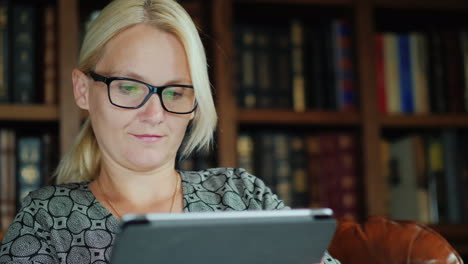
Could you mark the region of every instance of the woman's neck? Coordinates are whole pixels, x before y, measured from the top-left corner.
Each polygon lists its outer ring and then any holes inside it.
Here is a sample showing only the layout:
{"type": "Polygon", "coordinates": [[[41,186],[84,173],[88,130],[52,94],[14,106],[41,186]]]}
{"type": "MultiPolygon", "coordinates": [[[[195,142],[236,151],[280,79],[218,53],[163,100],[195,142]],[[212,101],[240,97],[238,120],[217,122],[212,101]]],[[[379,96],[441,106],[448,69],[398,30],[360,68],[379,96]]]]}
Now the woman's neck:
{"type": "Polygon", "coordinates": [[[179,212],[183,198],[180,180],[180,176],[173,166],[160,167],[156,170],[145,172],[135,172],[122,167],[112,166],[103,162],[100,173],[93,183],[92,189],[93,193],[99,193],[96,197],[102,204],[109,205],[120,215],[127,213],[167,212],[174,210],[179,212]]]}

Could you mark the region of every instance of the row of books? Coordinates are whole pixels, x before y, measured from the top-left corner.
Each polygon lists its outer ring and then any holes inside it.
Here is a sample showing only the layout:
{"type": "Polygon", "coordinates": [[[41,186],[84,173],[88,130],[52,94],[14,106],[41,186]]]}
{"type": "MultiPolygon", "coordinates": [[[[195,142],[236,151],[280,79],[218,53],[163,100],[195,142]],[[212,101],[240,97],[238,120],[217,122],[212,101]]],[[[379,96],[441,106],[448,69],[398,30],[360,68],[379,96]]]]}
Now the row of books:
{"type": "Polygon", "coordinates": [[[258,131],[254,132],[243,132],[239,134],[237,145],[238,150],[239,166],[244,168],[249,172],[263,179],[268,186],[288,205],[294,208],[319,207],[333,208],[336,216],[342,216],[356,219],[360,215],[359,208],[357,163],[356,138],[352,133],[344,133],[326,132],[308,135],[290,133],[278,131],[258,131]]]}
{"type": "Polygon", "coordinates": [[[468,172],[468,134],[448,130],[436,135],[412,135],[390,141],[383,139],[381,145],[384,170],[388,177],[390,188],[389,210],[390,216],[401,219],[409,219],[427,223],[463,223],[468,221],[468,172]]]}
{"type": "Polygon", "coordinates": [[[239,106],[243,108],[271,108],[293,109],[299,112],[307,110],[339,110],[352,111],[356,109],[355,69],[353,64],[352,29],[351,25],[346,19],[333,19],[329,18],[315,23],[305,22],[299,19],[293,19],[286,25],[251,25],[239,24],[234,26],[235,62],[235,79],[239,106]]]}
{"type": "Polygon", "coordinates": [[[376,37],[376,60],[378,105],[380,112],[385,113],[421,114],[432,113],[453,113],[468,112],[468,31],[453,31],[439,32],[435,31],[427,33],[416,32],[397,34],[399,33],[379,33],[376,37]]]}
{"type": "Polygon", "coordinates": [[[0,129],[0,230],[6,229],[11,223],[16,213],[21,200],[31,191],[45,184],[50,183],[50,177],[57,161],[57,151],[54,136],[50,133],[43,133],[39,135],[29,135],[18,133],[11,129],[0,129]]]}
{"type": "Polygon", "coordinates": [[[35,103],[56,104],[57,70],[56,7],[48,5],[44,6],[33,2],[17,2],[6,0],[0,0],[0,103],[30,104],[35,103]]]}

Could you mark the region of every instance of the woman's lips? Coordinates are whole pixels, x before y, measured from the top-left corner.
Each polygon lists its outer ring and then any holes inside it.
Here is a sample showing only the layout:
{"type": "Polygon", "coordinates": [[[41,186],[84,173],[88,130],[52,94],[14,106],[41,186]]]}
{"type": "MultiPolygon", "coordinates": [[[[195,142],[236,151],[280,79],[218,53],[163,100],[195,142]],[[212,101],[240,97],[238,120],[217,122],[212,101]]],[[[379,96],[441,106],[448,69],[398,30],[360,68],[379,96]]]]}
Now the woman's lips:
{"type": "Polygon", "coordinates": [[[132,136],[134,136],[140,140],[146,142],[155,142],[160,141],[163,137],[164,136],[156,135],[149,135],[145,134],[139,135],[135,134],[132,136]]]}

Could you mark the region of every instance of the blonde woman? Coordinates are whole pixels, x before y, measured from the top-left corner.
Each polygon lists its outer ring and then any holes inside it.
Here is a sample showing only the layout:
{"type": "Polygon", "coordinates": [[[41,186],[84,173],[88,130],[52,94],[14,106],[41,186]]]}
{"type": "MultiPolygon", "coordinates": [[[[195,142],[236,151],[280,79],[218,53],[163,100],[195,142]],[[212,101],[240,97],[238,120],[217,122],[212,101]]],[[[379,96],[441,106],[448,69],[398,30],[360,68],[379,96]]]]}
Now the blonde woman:
{"type": "Polygon", "coordinates": [[[89,117],[72,149],[61,162],[56,173],[58,185],[45,187],[30,193],[24,201],[21,209],[5,236],[0,252],[0,263],[108,263],[121,216],[128,213],[214,211],[230,210],[281,209],[286,207],[262,181],[241,169],[218,168],[194,172],[175,170],[176,155],[179,151],[184,155],[210,147],[217,118],[211,93],[204,50],[195,26],[187,13],[174,0],[115,0],[108,5],[90,27],[84,40],[78,66],[72,73],[73,86],[76,104],[89,112],[89,117]]]}

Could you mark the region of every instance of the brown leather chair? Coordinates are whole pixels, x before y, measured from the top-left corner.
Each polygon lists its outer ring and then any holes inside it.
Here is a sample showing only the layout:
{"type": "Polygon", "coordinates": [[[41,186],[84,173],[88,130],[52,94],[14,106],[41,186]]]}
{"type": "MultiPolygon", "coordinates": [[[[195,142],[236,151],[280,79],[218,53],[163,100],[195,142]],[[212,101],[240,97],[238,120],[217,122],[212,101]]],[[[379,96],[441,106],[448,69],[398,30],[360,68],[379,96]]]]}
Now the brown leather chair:
{"type": "Polygon", "coordinates": [[[372,216],[362,225],[354,221],[345,219],[339,219],[337,230],[329,248],[329,253],[343,264],[360,264],[364,263],[383,264],[434,264],[438,263],[457,264],[462,264],[463,261],[459,255],[446,240],[435,231],[428,227],[415,221],[397,220],[388,217],[376,216],[372,216]]]}

